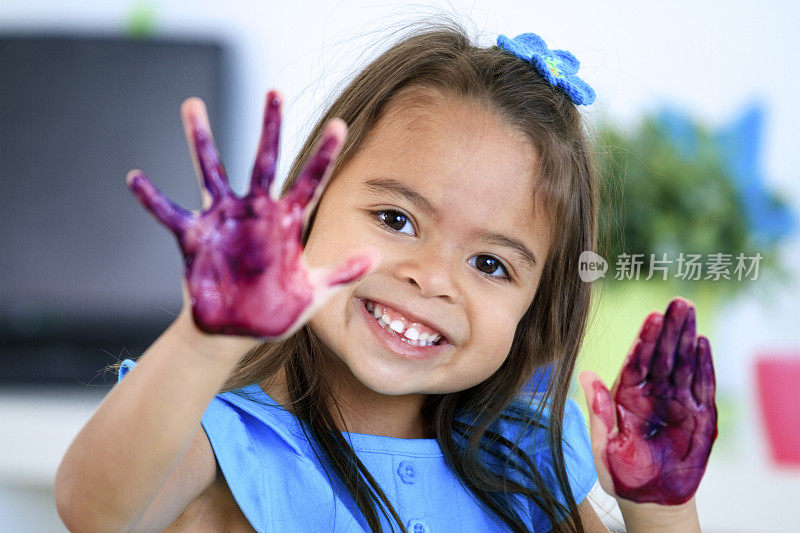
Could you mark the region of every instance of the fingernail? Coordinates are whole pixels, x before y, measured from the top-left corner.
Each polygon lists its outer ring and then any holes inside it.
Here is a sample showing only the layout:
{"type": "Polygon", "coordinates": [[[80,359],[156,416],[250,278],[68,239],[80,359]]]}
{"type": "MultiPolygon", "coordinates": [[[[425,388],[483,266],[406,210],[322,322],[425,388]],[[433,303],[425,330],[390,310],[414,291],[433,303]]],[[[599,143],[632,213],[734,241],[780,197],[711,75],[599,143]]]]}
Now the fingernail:
{"type": "Polygon", "coordinates": [[[663,320],[663,316],[657,312],[652,312],[648,317],[642,330],[641,338],[645,340],[652,340],[657,331],[661,327],[663,320]]]}
{"type": "Polygon", "coordinates": [[[667,313],[672,314],[683,314],[689,306],[689,302],[684,299],[679,297],[673,300],[668,307],[667,313]]]}

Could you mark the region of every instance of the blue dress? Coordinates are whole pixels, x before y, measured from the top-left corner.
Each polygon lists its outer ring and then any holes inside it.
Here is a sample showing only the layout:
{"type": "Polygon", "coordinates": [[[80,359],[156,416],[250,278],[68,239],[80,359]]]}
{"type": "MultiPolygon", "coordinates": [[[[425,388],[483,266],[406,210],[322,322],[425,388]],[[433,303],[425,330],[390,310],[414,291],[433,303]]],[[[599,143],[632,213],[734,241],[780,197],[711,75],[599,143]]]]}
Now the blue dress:
{"type": "MultiPolygon", "coordinates": [[[[370,532],[365,519],[347,490],[336,478],[329,479],[303,433],[298,419],[270,398],[258,384],[254,384],[214,396],[204,413],[201,422],[234,498],[251,525],[259,532],[370,532]]],[[[485,511],[448,466],[436,439],[407,439],[343,432],[359,458],[379,483],[410,533],[481,532],[510,531],[505,524],[485,511]]],[[[574,498],[580,504],[597,480],[585,419],[576,402],[568,398],[563,423],[563,447],[566,470],[574,498]]],[[[545,429],[530,430],[521,442],[553,494],[564,504],[550,458],[545,429]]],[[[524,518],[529,514],[531,531],[549,532],[550,523],[543,511],[526,499],[518,499],[524,518]]],[[[119,381],[137,363],[127,358],[119,370],[119,381]]],[[[504,422],[503,435],[513,441],[511,422],[504,422]]],[[[384,531],[393,531],[388,521],[379,511],[384,531]]]]}

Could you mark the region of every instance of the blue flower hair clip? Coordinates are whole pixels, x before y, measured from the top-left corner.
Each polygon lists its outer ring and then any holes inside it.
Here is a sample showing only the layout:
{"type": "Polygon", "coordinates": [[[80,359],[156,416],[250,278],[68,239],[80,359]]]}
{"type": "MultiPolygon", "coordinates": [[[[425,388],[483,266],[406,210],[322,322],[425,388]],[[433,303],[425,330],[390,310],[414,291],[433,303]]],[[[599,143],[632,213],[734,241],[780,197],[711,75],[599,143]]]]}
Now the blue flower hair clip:
{"type": "Polygon", "coordinates": [[[549,83],[564,90],[576,105],[588,105],[594,102],[596,96],[594,90],[584,81],[576,76],[580,63],[571,52],[563,50],[550,50],[542,38],[533,33],[523,33],[511,40],[504,35],[499,35],[497,39],[497,46],[519,58],[531,63],[541,75],[545,77],[549,83]]]}

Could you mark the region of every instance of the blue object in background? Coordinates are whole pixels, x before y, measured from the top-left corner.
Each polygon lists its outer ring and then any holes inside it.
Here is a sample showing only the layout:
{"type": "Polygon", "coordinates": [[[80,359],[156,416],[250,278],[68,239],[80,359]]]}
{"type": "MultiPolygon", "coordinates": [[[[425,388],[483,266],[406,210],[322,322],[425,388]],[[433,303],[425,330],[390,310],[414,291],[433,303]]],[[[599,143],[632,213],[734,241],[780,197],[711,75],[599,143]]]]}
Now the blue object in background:
{"type": "Polygon", "coordinates": [[[695,127],[688,115],[673,108],[666,108],[657,113],[656,120],[661,129],[666,133],[675,148],[684,159],[692,159],[697,155],[699,144],[695,127]]]}
{"type": "Polygon", "coordinates": [[[714,134],[714,139],[718,144],[724,163],[734,180],[741,199],[745,207],[757,243],[771,245],[794,231],[796,226],[796,219],[788,208],[775,204],[765,187],[761,167],[761,159],[765,113],[763,106],[754,103],[736,120],[728,127],[714,134]]]}
{"type": "MultiPolygon", "coordinates": [[[[711,134],[722,162],[732,180],[745,211],[749,226],[749,232],[753,237],[756,245],[772,245],[796,230],[796,218],[789,208],[775,203],[764,185],[764,173],[761,168],[761,156],[763,145],[763,133],[766,112],[761,104],[755,102],[746,108],[740,117],[735,120],[728,126],[711,134]]],[[[656,120],[681,155],[688,159],[697,155],[699,144],[696,127],[688,115],[675,109],[667,108],[657,114],[656,120]]]]}

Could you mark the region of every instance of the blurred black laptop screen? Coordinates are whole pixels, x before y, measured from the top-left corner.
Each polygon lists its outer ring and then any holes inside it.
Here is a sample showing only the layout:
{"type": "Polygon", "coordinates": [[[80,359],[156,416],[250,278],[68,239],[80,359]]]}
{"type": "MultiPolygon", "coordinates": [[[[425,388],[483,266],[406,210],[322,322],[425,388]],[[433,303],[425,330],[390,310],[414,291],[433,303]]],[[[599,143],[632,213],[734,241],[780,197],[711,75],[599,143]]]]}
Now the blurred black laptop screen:
{"type": "Polygon", "coordinates": [[[141,168],[165,194],[188,209],[200,209],[200,194],[180,121],[179,106],[186,97],[200,96],[206,103],[218,148],[224,156],[228,130],[225,86],[227,64],[225,46],[212,42],[31,36],[0,36],[0,274],[0,384],[48,383],[103,384],[97,373],[107,362],[140,354],[173,319],[180,307],[181,259],[174,237],[151,217],[127,189],[124,175],[133,168],[141,168]]]}

